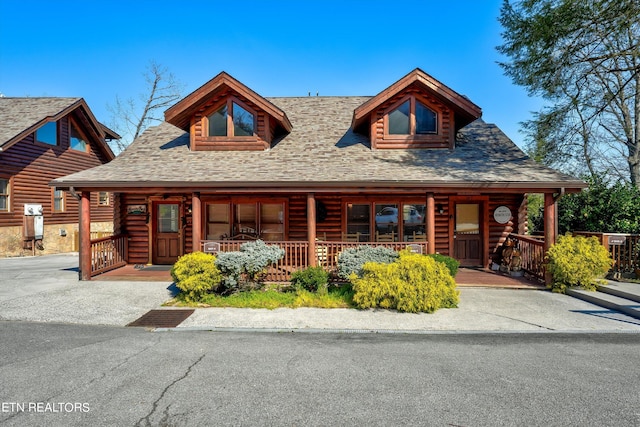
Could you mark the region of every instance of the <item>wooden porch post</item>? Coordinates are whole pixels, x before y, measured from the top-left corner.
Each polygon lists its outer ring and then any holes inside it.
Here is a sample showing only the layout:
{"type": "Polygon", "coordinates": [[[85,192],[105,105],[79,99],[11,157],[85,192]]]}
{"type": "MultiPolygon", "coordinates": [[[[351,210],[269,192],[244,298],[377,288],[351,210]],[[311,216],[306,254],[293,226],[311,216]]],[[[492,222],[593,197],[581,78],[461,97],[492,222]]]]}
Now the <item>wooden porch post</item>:
{"type": "Polygon", "coordinates": [[[307,198],[307,219],[308,241],[308,262],[309,266],[315,267],[317,265],[316,250],[315,240],[316,238],[316,212],[315,197],[314,193],[308,193],[307,198]]]}
{"type": "MultiPolygon", "coordinates": [[[[545,257],[551,245],[555,244],[557,236],[557,222],[556,201],[552,193],[544,193],[544,249],[545,257]]],[[[552,279],[549,273],[545,271],[545,284],[551,284],[552,279]]]]}
{"type": "Polygon", "coordinates": [[[192,213],[191,211],[192,219],[192,252],[196,252],[202,250],[201,246],[200,246],[202,238],[202,212],[201,201],[199,192],[194,192],[192,195],[192,213]]]}
{"type": "Polygon", "coordinates": [[[435,254],[435,204],[434,193],[427,193],[426,231],[427,247],[427,254],[435,254]]]}
{"type": "Polygon", "coordinates": [[[79,260],[80,280],[85,281],[91,280],[91,235],[90,192],[82,191],[79,202],[80,207],[79,212],[79,260]]]}

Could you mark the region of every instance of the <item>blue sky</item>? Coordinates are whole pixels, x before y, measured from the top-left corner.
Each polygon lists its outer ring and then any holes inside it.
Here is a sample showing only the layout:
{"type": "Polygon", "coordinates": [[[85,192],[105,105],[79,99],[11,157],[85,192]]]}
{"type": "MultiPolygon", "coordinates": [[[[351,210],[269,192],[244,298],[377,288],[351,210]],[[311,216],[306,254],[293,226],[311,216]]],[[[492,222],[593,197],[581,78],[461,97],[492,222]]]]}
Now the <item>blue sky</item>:
{"type": "Polygon", "coordinates": [[[308,92],[329,96],[374,95],[418,67],[482,107],[484,120],[496,124],[521,147],[523,138],[519,124],[542,106],[541,100],[528,97],[525,89],[515,86],[496,62],[502,59],[494,47],[501,44],[501,26],[497,20],[502,0],[414,1],[250,1],[235,2],[205,1],[193,2],[131,0],[91,1],[26,1],[0,0],[0,92],[6,96],[83,96],[98,119],[107,125],[112,119],[106,106],[115,104],[115,98],[135,98],[147,88],[142,74],[151,60],[168,68],[184,86],[184,96],[196,89],[221,71],[227,72],[263,96],[306,96],[308,92]]]}

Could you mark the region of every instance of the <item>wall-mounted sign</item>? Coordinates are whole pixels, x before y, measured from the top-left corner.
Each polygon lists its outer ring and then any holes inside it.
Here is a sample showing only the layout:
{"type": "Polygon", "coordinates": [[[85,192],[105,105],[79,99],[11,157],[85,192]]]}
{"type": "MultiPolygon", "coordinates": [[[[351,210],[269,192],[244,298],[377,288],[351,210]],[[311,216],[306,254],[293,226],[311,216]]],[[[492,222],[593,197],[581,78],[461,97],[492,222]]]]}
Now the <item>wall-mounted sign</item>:
{"type": "Polygon", "coordinates": [[[498,206],[494,211],[494,219],[500,224],[505,224],[510,221],[512,214],[511,215],[511,210],[506,206],[498,206]]]}
{"type": "Polygon", "coordinates": [[[146,214],[147,210],[147,206],[145,205],[127,205],[127,214],[135,215],[146,214]]]}

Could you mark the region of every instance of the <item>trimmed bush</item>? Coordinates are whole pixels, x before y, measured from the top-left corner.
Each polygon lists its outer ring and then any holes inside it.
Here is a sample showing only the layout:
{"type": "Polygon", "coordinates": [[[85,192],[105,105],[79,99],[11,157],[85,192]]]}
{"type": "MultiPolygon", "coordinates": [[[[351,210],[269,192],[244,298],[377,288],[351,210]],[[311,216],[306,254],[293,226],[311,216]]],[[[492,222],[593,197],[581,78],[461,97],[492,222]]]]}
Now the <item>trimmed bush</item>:
{"type": "Polygon", "coordinates": [[[305,269],[293,272],[291,276],[291,284],[294,289],[298,290],[302,289],[311,292],[326,293],[329,277],[329,273],[321,267],[309,267],[305,269]]]}
{"type": "Polygon", "coordinates": [[[397,260],[391,264],[367,263],[363,266],[363,276],[359,277],[354,273],[351,278],[354,293],[353,300],[357,308],[381,308],[394,309],[404,312],[432,312],[440,308],[456,308],[459,301],[459,293],[456,289],[456,283],[445,264],[437,261],[430,257],[405,251],[401,251],[397,260]]]}
{"type": "Polygon", "coordinates": [[[362,277],[363,271],[362,267],[365,263],[370,262],[386,264],[394,262],[398,257],[398,253],[392,249],[380,246],[376,247],[366,246],[360,246],[355,248],[349,248],[340,253],[337,263],[338,276],[344,279],[350,279],[351,274],[355,273],[358,277],[362,277]]]}
{"type": "Polygon", "coordinates": [[[262,281],[262,276],[269,265],[274,264],[284,257],[285,251],[280,247],[273,245],[268,245],[260,240],[253,242],[248,242],[241,245],[240,251],[219,253],[215,263],[222,274],[222,283],[227,291],[241,290],[245,288],[256,288],[262,281]]]}
{"type": "Polygon", "coordinates": [[[558,237],[557,243],[551,246],[547,255],[547,269],[551,273],[553,280],[550,288],[555,292],[564,293],[567,288],[579,286],[587,290],[595,290],[597,283],[605,283],[602,279],[611,268],[613,263],[608,251],[596,237],[590,237],[565,235],[558,237]]]}
{"type": "Polygon", "coordinates": [[[426,255],[434,259],[435,261],[444,263],[447,267],[452,277],[454,277],[454,279],[457,274],[458,270],[460,264],[459,261],[451,257],[439,254],[430,254],[426,255]]]}
{"type": "Polygon", "coordinates": [[[201,252],[194,252],[180,257],[171,269],[171,275],[176,285],[182,292],[184,299],[189,302],[197,302],[206,294],[215,290],[219,285],[222,278],[221,274],[215,264],[215,256],[201,252]]]}

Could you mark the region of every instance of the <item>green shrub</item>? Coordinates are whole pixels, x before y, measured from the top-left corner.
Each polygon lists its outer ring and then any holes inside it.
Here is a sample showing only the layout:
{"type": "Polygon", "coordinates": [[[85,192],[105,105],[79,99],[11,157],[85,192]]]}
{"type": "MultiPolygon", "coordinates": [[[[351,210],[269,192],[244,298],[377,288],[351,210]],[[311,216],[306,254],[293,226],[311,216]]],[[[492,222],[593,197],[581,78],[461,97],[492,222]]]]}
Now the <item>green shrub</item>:
{"type": "Polygon", "coordinates": [[[321,267],[309,267],[305,269],[293,272],[291,276],[291,284],[294,289],[298,290],[302,289],[311,292],[326,293],[329,277],[329,273],[321,267]]]}
{"type": "Polygon", "coordinates": [[[184,299],[191,302],[197,302],[207,293],[215,290],[220,283],[222,277],[218,269],[215,264],[215,256],[201,252],[194,252],[180,257],[171,269],[171,275],[177,287],[182,291],[184,299]]]}
{"type": "Polygon", "coordinates": [[[361,278],[363,272],[362,268],[365,263],[371,262],[387,264],[395,261],[398,257],[398,253],[390,248],[382,247],[360,246],[355,248],[349,248],[340,253],[337,263],[338,276],[344,279],[350,279],[350,275],[354,273],[361,278]]]}
{"type": "Polygon", "coordinates": [[[454,277],[454,279],[457,274],[458,270],[460,264],[459,261],[451,257],[439,254],[429,254],[428,256],[434,259],[435,261],[444,263],[447,267],[452,277],[454,277]]]}
{"type": "Polygon", "coordinates": [[[432,312],[440,308],[456,308],[459,300],[459,293],[456,289],[456,284],[445,263],[437,262],[431,257],[418,254],[414,254],[409,251],[401,251],[397,260],[391,264],[367,263],[363,266],[363,276],[359,277],[354,273],[351,278],[354,293],[353,300],[358,308],[381,308],[396,309],[403,312],[432,312]]]}
{"type": "Polygon", "coordinates": [[[595,290],[595,286],[614,264],[608,251],[596,237],[589,237],[565,235],[559,236],[556,244],[552,245],[547,254],[547,270],[552,276],[551,289],[555,292],[564,293],[568,287],[579,286],[588,290],[595,290]]]}
{"type": "Polygon", "coordinates": [[[262,276],[269,265],[277,263],[284,255],[284,250],[278,246],[265,244],[262,240],[258,240],[254,242],[248,242],[241,245],[240,251],[219,253],[215,263],[222,274],[222,283],[227,291],[233,291],[257,287],[262,280],[262,276]]]}

